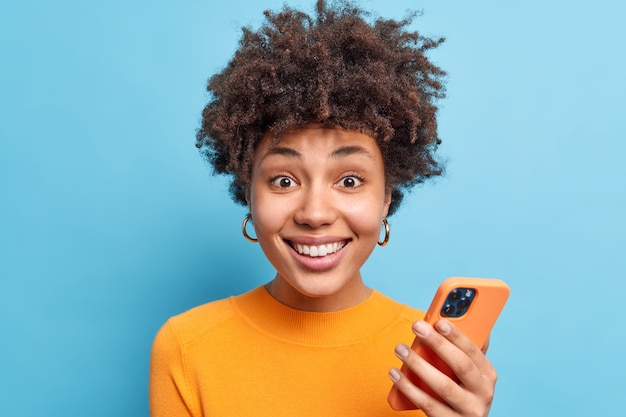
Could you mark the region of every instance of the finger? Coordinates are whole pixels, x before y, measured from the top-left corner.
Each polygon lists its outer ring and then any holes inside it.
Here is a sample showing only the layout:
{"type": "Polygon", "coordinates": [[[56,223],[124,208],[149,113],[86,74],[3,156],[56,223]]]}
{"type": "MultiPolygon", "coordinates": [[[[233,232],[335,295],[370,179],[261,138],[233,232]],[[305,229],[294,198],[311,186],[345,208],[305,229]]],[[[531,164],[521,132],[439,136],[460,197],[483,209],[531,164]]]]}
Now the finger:
{"type": "MultiPolygon", "coordinates": [[[[389,376],[398,390],[419,409],[421,410],[430,417],[438,417],[449,416],[453,412],[448,405],[439,401],[413,384],[412,382],[403,372],[396,368],[392,368],[389,372],[389,376]]],[[[402,348],[409,349],[405,344],[402,348]]],[[[414,353],[412,354],[416,356],[420,356],[414,353]]]]}
{"type": "MultiPolygon", "coordinates": [[[[438,395],[451,407],[463,415],[467,412],[483,415],[489,410],[493,400],[496,378],[495,369],[474,343],[452,324],[446,320],[441,320],[435,324],[436,331],[424,321],[414,323],[413,329],[419,341],[442,361],[446,363],[454,375],[461,381],[461,385],[457,385],[453,379],[451,385],[440,378],[446,376],[441,373],[433,375],[423,371],[419,376],[438,395]]],[[[418,368],[419,361],[413,362],[410,354],[405,363],[411,362],[411,366],[418,368]]]]}
{"type": "MultiPolygon", "coordinates": [[[[459,350],[465,354],[457,357],[454,348],[444,349],[437,353],[441,359],[445,361],[464,385],[471,390],[475,390],[482,387],[495,385],[497,377],[496,371],[481,349],[480,349],[454,325],[450,321],[441,319],[435,325],[437,332],[454,345],[459,350]],[[486,378],[492,384],[485,384],[482,378],[486,378]]],[[[438,341],[435,343],[443,343],[438,341]]]]}
{"type": "MultiPolygon", "coordinates": [[[[454,377],[458,378],[459,366],[468,368],[461,371],[467,374],[471,373],[474,379],[482,378],[480,373],[469,357],[456,346],[436,331],[423,320],[415,323],[413,328],[421,343],[425,346],[424,357],[413,352],[404,359],[398,355],[410,370],[435,393],[452,408],[460,411],[472,403],[471,396],[473,392],[466,387],[460,385],[454,377]]],[[[472,378],[468,378],[471,384],[478,385],[472,378]]]]}

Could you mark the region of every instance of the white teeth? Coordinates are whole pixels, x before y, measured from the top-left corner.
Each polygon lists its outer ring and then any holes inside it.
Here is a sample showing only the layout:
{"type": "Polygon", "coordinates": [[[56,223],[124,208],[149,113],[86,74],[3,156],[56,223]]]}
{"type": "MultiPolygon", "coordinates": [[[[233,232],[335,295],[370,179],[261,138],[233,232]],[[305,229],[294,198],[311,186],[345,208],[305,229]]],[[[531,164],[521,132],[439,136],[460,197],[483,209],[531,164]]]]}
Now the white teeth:
{"type": "Polygon", "coordinates": [[[334,253],[343,248],[345,244],[342,241],[333,243],[322,245],[313,246],[298,244],[293,245],[297,252],[302,255],[307,255],[313,257],[322,257],[334,253]]]}

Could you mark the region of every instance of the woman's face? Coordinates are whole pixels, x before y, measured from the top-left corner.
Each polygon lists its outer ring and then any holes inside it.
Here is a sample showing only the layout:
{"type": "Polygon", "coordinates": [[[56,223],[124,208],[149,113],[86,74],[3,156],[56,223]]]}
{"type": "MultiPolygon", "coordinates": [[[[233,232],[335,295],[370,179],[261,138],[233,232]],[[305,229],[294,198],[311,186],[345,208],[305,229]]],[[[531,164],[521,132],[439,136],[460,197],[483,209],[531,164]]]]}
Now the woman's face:
{"type": "Polygon", "coordinates": [[[364,300],[370,293],[361,280],[360,269],[378,242],[382,221],[387,213],[391,196],[386,191],[382,156],[374,139],[360,132],[325,128],[313,125],[305,128],[288,131],[277,144],[270,135],[266,135],[258,149],[253,166],[249,202],[254,228],[264,253],[277,271],[277,276],[268,286],[270,293],[281,302],[297,309],[319,311],[330,311],[350,307],[364,300]]]}

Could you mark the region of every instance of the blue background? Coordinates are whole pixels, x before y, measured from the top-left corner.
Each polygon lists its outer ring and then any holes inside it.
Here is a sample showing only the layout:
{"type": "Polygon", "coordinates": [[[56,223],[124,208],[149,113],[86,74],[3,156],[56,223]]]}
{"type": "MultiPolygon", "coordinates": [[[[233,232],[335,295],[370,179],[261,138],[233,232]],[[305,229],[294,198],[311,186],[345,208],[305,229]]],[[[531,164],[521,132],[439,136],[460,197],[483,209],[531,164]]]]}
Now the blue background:
{"type": "MultiPolygon", "coordinates": [[[[0,416],[147,416],[148,353],[155,333],[166,318],[201,303],[245,291],[272,278],[272,270],[257,245],[246,242],[239,233],[245,209],[231,203],[223,179],[213,177],[194,147],[194,135],[205,99],[206,79],[227,62],[237,45],[241,25],[259,25],[264,8],[280,8],[283,0],[245,1],[42,1],[2,0],[0,14],[0,416]]],[[[361,5],[385,17],[403,18],[406,8],[423,8],[425,13],[413,25],[427,35],[444,35],[449,40],[430,57],[448,72],[448,97],[440,105],[441,152],[449,161],[446,177],[416,189],[391,221],[391,242],[386,248],[377,248],[363,271],[368,284],[403,302],[425,309],[440,280],[452,275],[500,277],[512,286],[512,296],[493,332],[490,356],[501,374],[492,416],[615,415],[621,413],[625,344],[624,271],[626,195],[625,182],[626,38],[625,1],[435,1],[365,0],[361,5]]],[[[310,9],[309,1],[290,3],[310,9]]]]}

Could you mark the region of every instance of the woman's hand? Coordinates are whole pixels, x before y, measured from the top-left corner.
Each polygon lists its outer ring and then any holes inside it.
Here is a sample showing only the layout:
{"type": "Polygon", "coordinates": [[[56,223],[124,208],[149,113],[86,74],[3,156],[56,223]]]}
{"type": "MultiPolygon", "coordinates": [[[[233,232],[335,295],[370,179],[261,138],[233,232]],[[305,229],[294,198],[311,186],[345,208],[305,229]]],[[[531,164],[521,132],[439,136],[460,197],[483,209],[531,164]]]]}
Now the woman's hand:
{"type": "Polygon", "coordinates": [[[423,321],[414,322],[413,330],[419,340],[427,346],[449,366],[460,381],[458,383],[437,369],[403,343],[396,347],[396,354],[411,371],[431,388],[443,401],[437,399],[415,386],[408,378],[395,368],[390,371],[390,376],[396,386],[405,396],[430,417],[467,416],[484,417],[488,415],[493,398],[497,375],[496,371],[484,354],[487,344],[481,350],[449,321],[441,320],[436,323],[435,328],[423,321]]]}

